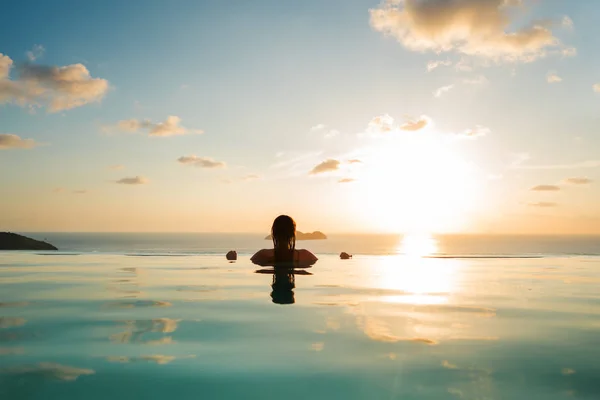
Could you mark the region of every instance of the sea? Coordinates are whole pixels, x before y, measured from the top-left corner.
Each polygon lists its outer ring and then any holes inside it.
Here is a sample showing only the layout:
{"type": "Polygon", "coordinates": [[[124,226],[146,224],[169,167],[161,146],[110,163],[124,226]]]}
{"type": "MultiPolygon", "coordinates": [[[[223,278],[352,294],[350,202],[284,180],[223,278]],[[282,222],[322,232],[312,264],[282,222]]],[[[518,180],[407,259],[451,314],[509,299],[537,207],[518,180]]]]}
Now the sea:
{"type": "Polygon", "coordinates": [[[29,233],[25,235],[54,244],[60,251],[0,251],[0,399],[363,399],[600,399],[600,236],[414,235],[332,235],[325,241],[298,241],[298,247],[312,250],[319,259],[313,267],[282,274],[250,263],[251,253],[270,244],[261,234],[29,233]],[[236,250],[239,258],[232,263],[224,257],[228,250],[236,250]],[[341,251],[354,255],[350,260],[340,260],[341,251]]]}

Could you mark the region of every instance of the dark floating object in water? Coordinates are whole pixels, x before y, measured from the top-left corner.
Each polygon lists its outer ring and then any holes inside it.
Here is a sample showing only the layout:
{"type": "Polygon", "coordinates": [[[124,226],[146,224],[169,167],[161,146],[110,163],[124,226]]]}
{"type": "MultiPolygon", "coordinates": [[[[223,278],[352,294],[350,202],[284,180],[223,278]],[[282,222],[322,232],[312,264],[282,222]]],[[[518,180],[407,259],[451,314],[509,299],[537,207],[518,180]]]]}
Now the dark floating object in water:
{"type": "MultiPolygon", "coordinates": [[[[310,233],[305,233],[298,231],[296,233],[296,239],[299,240],[323,240],[327,239],[327,237],[323,232],[317,231],[310,233]]],[[[271,240],[273,236],[269,235],[265,237],[265,240],[271,240]]]]}
{"type": "Polygon", "coordinates": [[[346,260],[352,258],[352,255],[349,254],[345,252],[343,252],[340,254],[340,258],[344,260],[346,260]]]}
{"type": "Polygon", "coordinates": [[[58,250],[56,247],[46,242],[37,240],[13,233],[5,232],[0,232],[0,250],[58,250]]]}
{"type": "Polygon", "coordinates": [[[237,260],[237,252],[233,250],[230,250],[226,255],[226,259],[230,261],[234,261],[237,260]]]}

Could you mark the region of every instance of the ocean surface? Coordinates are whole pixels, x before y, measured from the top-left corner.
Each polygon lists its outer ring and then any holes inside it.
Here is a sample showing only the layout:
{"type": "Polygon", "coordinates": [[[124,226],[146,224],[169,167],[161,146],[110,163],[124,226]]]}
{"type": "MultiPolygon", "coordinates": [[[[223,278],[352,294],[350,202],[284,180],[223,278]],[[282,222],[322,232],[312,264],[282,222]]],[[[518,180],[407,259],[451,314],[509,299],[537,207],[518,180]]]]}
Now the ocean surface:
{"type": "Polygon", "coordinates": [[[248,255],[270,243],[258,235],[189,234],[26,234],[37,239],[46,239],[60,248],[60,252],[0,252],[0,399],[386,399],[600,399],[600,237],[443,236],[333,236],[325,241],[298,242],[318,255],[318,264],[302,273],[277,275],[252,265],[248,255]],[[233,264],[224,259],[225,251],[236,249],[241,256],[233,264]],[[350,260],[339,260],[341,250],[356,255],[350,260]]]}

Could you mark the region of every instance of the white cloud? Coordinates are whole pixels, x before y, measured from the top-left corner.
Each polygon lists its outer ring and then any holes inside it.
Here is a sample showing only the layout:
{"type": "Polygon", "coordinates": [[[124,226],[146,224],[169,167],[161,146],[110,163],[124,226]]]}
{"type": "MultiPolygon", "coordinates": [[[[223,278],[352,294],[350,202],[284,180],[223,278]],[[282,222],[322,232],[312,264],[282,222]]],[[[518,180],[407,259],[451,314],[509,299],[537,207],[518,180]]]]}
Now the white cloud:
{"type": "MultiPolygon", "coordinates": [[[[511,0],[394,0],[385,2],[378,8],[370,10],[370,24],[376,30],[397,39],[403,46],[414,51],[432,51],[437,53],[454,51],[458,53],[486,58],[498,61],[529,62],[546,55],[548,50],[562,47],[561,43],[551,30],[553,23],[546,21],[533,21],[521,28],[511,30],[512,26],[523,17],[526,9],[520,6],[520,2],[511,0]]],[[[568,20],[564,19],[563,24],[568,20]]]]}
{"type": "Polygon", "coordinates": [[[338,181],[338,183],[350,183],[356,181],[356,179],[352,178],[343,178],[338,181]]]}
{"type": "Polygon", "coordinates": [[[198,157],[194,155],[189,156],[183,156],[178,159],[178,162],[187,165],[191,165],[196,167],[205,168],[226,168],[226,163],[219,161],[217,161],[211,158],[205,157],[198,157]]]}
{"type": "Polygon", "coordinates": [[[327,129],[327,126],[323,124],[317,124],[310,129],[311,132],[324,132],[323,137],[326,138],[331,138],[339,135],[341,133],[337,130],[333,129],[327,129]]]}
{"type": "Polygon", "coordinates": [[[549,170],[558,169],[556,170],[563,169],[583,169],[600,167],[600,160],[590,160],[571,164],[561,164],[539,165],[524,165],[520,164],[515,167],[522,169],[532,169],[549,170]]]}
{"type": "Polygon", "coordinates": [[[568,47],[561,50],[561,55],[562,53],[563,57],[575,57],[577,54],[577,49],[573,47],[568,47]]]}
{"type": "Polygon", "coordinates": [[[562,20],[562,26],[566,28],[572,28],[574,27],[574,23],[572,19],[568,16],[564,16],[562,20]]]}
{"type": "Polygon", "coordinates": [[[92,78],[87,68],[81,64],[74,64],[60,67],[54,66],[47,66],[28,63],[18,67],[18,79],[10,79],[10,72],[14,62],[7,56],[0,54],[0,103],[11,103],[23,106],[45,106],[49,112],[56,112],[71,109],[102,100],[109,89],[109,84],[107,80],[98,78],[92,78]]]}
{"type": "Polygon", "coordinates": [[[123,178],[115,182],[119,184],[132,185],[136,185],[145,184],[149,182],[149,180],[144,177],[140,176],[137,176],[133,177],[129,177],[123,178]]]}
{"type": "Polygon", "coordinates": [[[34,45],[32,49],[26,53],[28,59],[32,62],[43,56],[45,52],[45,48],[41,45],[34,45]]]}
{"type": "Polygon", "coordinates": [[[453,84],[445,86],[439,88],[433,92],[434,97],[439,98],[445,93],[449,91],[454,88],[455,85],[453,84]]]}
{"type": "Polygon", "coordinates": [[[429,61],[427,65],[427,71],[430,72],[437,68],[441,66],[451,66],[453,61],[449,60],[435,60],[433,61],[429,61]]]}
{"type": "Polygon", "coordinates": [[[329,159],[322,162],[313,168],[309,173],[310,175],[314,175],[338,170],[340,165],[340,161],[333,159],[329,159]]]}
{"type": "Polygon", "coordinates": [[[400,126],[400,130],[407,131],[418,131],[423,129],[428,126],[431,122],[430,118],[426,116],[422,116],[417,120],[408,121],[403,124],[400,126]]]}
{"type": "Polygon", "coordinates": [[[124,169],[124,166],[119,164],[117,165],[113,165],[109,166],[109,169],[114,170],[120,170],[124,169]]]}
{"type": "Polygon", "coordinates": [[[0,134],[0,150],[9,149],[29,149],[34,147],[39,144],[32,139],[21,139],[18,135],[12,134],[0,134]]]}
{"type": "Polygon", "coordinates": [[[163,137],[170,136],[189,134],[189,133],[202,134],[203,130],[189,129],[180,125],[181,121],[181,118],[177,116],[168,116],[166,120],[162,122],[155,123],[148,120],[140,120],[136,119],[122,120],[117,122],[116,126],[103,126],[104,130],[108,132],[115,130],[134,133],[143,129],[148,131],[149,136],[159,136],[163,137]]]}
{"type": "Polygon", "coordinates": [[[547,82],[551,84],[554,83],[558,83],[562,82],[563,79],[555,72],[554,71],[550,71],[547,75],[547,82]]]}
{"type": "Polygon", "coordinates": [[[488,83],[488,79],[484,76],[483,75],[479,75],[479,76],[472,78],[467,78],[462,80],[462,83],[469,85],[483,85],[487,83],[488,83]]]}

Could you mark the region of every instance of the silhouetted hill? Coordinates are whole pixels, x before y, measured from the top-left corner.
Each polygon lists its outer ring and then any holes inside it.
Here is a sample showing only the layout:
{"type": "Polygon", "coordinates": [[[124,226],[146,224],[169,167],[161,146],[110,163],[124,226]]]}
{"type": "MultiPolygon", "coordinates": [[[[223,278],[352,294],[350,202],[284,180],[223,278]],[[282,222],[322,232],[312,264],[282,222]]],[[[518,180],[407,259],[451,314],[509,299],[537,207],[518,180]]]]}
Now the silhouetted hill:
{"type": "MultiPolygon", "coordinates": [[[[310,233],[305,233],[298,231],[296,233],[296,239],[299,240],[323,240],[327,239],[327,236],[323,233],[319,231],[317,231],[310,233]]],[[[271,235],[269,235],[264,239],[266,240],[270,240],[272,239],[271,235]]]]}
{"type": "Polygon", "coordinates": [[[56,247],[48,243],[29,238],[25,236],[19,235],[14,233],[4,232],[0,232],[0,250],[58,250],[56,247]]]}

